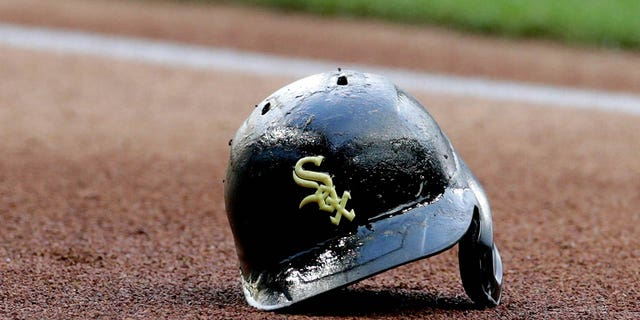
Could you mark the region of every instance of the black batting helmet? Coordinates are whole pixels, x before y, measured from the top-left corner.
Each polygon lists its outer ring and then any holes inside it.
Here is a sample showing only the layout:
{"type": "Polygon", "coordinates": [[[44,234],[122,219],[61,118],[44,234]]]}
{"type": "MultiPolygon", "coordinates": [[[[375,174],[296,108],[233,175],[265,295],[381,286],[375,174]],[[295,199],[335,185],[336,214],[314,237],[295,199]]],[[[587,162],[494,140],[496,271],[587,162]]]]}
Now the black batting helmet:
{"type": "Polygon", "coordinates": [[[284,87],[261,102],[240,128],[233,139],[225,186],[226,209],[236,245],[243,288],[248,303],[260,309],[277,309],[406,263],[439,253],[459,243],[460,271],[466,293],[480,306],[496,306],[501,298],[502,266],[499,252],[493,240],[491,212],[484,191],[429,113],[413,98],[382,77],[371,74],[339,70],[308,77],[284,87]]]}

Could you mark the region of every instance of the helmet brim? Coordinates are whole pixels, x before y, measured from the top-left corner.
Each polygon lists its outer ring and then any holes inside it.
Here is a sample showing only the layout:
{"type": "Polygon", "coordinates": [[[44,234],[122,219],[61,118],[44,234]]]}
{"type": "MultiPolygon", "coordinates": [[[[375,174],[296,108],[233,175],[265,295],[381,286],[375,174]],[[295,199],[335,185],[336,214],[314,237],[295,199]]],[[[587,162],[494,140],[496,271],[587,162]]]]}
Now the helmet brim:
{"type": "Polygon", "coordinates": [[[463,236],[471,224],[474,208],[478,201],[473,191],[467,188],[456,188],[450,186],[443,194],[430,203],[421,204],[412,208],[397,210],[384,215],[348,234],[328,241],[285,260],[271,270],[251,270],[251,274],[241,274],[244,294],[249,304],[261,310],[273,310],[285,307],[330,290],[344,286],[400,265],[437,254],[455,245],[463,236]]]}

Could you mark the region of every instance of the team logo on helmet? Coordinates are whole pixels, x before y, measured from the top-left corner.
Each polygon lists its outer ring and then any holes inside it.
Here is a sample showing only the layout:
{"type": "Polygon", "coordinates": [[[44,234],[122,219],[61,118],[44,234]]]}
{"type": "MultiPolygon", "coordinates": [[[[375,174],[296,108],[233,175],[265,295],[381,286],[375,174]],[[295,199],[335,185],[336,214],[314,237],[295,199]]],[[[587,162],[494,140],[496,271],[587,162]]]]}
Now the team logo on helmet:
{"type": "Polygon", "coordinates": [[[312,163],[316,166],[320,166],[324,158],[323,156],[314,156],[312,157],[304,157],[297,161],[293,174],[293,179],[299,186],[307,188],[315,188],[316,192],[305,197],[299,204],[299,209],[308,204],[314,202],[318,204],[319,209],[331,213],[336,212],[335,216],[329,216],[331,223],[339,225],[342,216],[351,221],[355,218],[355,213],[353,209],[347,212],[346,207],[347,202],[351,197],[349,191],[344,191],[341,198],[339,198],[331,177],[325,173],[316,172],[304,169],[303,164],[312,163]]]}

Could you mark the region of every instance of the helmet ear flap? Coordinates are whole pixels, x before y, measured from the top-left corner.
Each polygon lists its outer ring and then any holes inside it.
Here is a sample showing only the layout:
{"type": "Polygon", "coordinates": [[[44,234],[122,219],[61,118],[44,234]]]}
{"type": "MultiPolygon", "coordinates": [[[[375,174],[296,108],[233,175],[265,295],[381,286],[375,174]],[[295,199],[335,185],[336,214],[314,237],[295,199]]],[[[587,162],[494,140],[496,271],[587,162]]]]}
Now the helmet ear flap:
{"type": "Polygon", "coordinates": [[[491,239],[494,237],[480,237],[485,232],[491,232],[491,230],[482,230],[483,223],[480,220],[482,216],[479,212],[480,208],[476,207],[474,211],[473,219],[467,232],[459,242],[459,254],[458,252],[460,273],[464,289],[468,296],[480,307],[493,307],[499,304],[501,298],[502,286],[502,263],[499,251],[495,243],[484,243],[483,239],[491,239]]]}

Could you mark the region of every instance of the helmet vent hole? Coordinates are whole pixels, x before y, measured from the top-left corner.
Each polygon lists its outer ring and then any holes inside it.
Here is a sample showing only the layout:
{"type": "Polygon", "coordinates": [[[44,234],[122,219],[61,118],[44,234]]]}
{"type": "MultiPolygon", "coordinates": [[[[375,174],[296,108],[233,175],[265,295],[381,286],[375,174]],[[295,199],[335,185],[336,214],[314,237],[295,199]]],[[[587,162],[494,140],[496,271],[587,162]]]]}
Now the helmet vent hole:
{"type": "Polygon", "coordinates": [[[261,114],[264,115],[270,110],[271,106],[270,102],[267,102],[262,109],[261,114]]]}
{"type": "Polygon", "coordinates": [[[337,85],[347,85],[348,83],[347,77],[344,75],[340,76],[339,76],[337,80],[337,85]]]}

